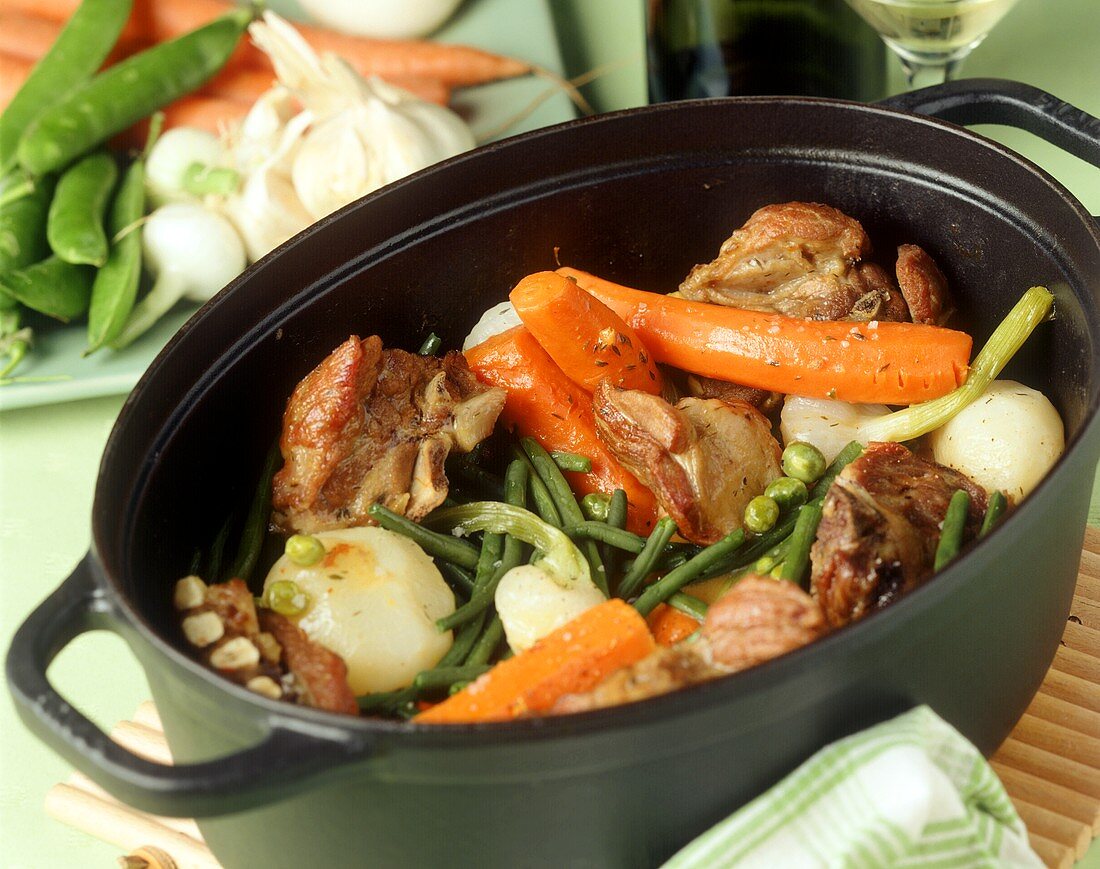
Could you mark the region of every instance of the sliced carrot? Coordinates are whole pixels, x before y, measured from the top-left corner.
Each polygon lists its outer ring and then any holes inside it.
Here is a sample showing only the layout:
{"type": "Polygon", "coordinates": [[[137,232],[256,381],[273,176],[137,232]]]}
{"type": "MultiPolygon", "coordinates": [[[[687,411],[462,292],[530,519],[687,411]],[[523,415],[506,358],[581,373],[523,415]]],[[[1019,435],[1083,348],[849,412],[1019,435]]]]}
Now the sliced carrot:
{"type": "Polygon", "coordinates": [[[416,723],[451,724],[506,720],[547,711],[562,696],[589,691],[614,672],[636,662],[654,650],[655,645],[645,621],[635,609],[620,599],[611,599],[584,612],[525,651],[498,664],[461,691],[415,717],[416,723]]]}
{"type": "Polygon", "coordinates": [[[566,473],[572,489],[581,494],[596,492],[610,493],[619,487],[626,492],[628,500],[628,528],[644,535],[652,528],[656,515],[656,503],[651,493],[614,458],[597,436],[590,395],[568,379],[525,327],[519,326],[491,338],[464,354],[470,367],[485,383],[506,389],[508,394],[501,420],[522,435],[536,438],[546,449],[578,453],[591,459],[591,473],[566,473]]]}
{"type": "Polygon", "coordinates": [[[690,372],[771,391],[862,403],[909,405],[936,398],[953,390],[965,382],[972,343],[971,336],[959,331],[914,323],[813,321],[698,302],[632,289],[575,269],[561,268],[558,273],[574,279],[636,329],[657,360],[690,372]]]}
{"type": "Polygon", "coordinates": [[[646,620],[657,644],[664,646],[671,646],[686,639],[699,630],[702,625],[699,621],[684,613],[666,604],[661,603],[649,615],[646,620]]]}
{"type": "Polygon", "coordinates": [[[572,381],[588,392],[592,392],[600,381],[606,379],[616,386],[658,394],[661,390],[661,378],[655,362],[648,353],[636,333],[612,310],[570,280],[554,272],[544,271],[525,276],[511,292],[510,299],[521,320],[542,347],[572,381]]]}

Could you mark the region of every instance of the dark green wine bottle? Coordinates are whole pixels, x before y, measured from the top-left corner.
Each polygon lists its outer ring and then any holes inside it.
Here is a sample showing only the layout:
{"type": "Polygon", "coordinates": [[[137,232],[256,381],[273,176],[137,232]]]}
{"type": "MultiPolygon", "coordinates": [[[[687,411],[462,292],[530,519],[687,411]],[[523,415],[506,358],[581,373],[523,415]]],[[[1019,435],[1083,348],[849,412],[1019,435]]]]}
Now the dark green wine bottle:
{"type": "Polygon", "coordinates": [[[842,0],[648,0],[647,34],[650,102],[735,95],[811,95],[870,101],[885,96],[885,48],[879,36],[842,0]]]}

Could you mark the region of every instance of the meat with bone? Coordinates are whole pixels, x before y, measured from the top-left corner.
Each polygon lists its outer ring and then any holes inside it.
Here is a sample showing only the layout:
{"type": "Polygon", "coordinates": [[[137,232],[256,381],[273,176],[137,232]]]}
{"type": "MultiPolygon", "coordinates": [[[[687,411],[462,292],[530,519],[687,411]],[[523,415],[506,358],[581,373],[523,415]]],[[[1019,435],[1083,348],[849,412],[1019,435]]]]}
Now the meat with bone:
{"type": "Polygon", "coordinates": [[[749,574],[711,606],[702,628],[702,637],[695,641],[658,649],[637,663],[614,673],[589,693],[564,696],[554,707],[554,713],[570,713],[608,707],[656,696],[754,666],[810,643],[827,632],[825,621],[815,600],[794,584],[749,574]]]}
{"type": "MultiPolygon", "coordinates": [[[[930,257],[914,245],[902,246],[920,251],[924,259],[914,266],[907,252],[904,266],[899,263],[899,278],[904,272],[911,292],[899,291],[882,268],[864,259],[871,254],[870,240],[859,222],[834,208],[816,203],[792,202],[760,207],[721,247],[717,259],[694,267],[678,289],[685,298],[809,319],[866,321],[873,320],[909,321],[911,304],[917,303],[917,312],[923,317],[929,293],[916,282],[939,273],[930,257]]],[[[944,282],[933,295],[936,309],[949,310],[944,282]]]]}
{"type": "Polygon", "coordinates": [[[296,386],[284,414],[281,442],[284,466],[275,477],[273,496],[276,523],[283,531],[306,533],[369,524],[368,508],[376,502],[417,521],[443,502],[449,488],[443,465],[451,449],[466,453],[490,433],[503,406],[506,391],[481,385],[457,351],[440,358],[384,349],[377,335],[362,340],[352,335],[296,386]]]}
{"type": "Polygon", "coordinates": [[[331,711],[357,714],[358,704],[348,684],[346,666],[339,656],[314,642],[289,619],[269,610],[257,609],[254,598],[245,583],[239,579],[209,586],[196,576],[188,576],[177,583],[174,596],[175,607],[182,617],[181,626],[183,634],[205,663],[225,676],[255,692],[272,699],[281,699],[331,711]]]}
{"type": "Polygon", "coordinates": [[[745,505],[781,474],[781,447],[772,435],[769,422],[750,404],[709,399],[683,398],[674,406],[661,398],[640,391],[619,389],[603,381],[592,396],[598,434],[618,460],[653,492],[661,507],[676,523],[682,536],[693,542],[709,545],[742,526],[745,505]]]}
{"type": "Polygon", "coordinates": [[[971,499],[963,541],[975,538],[986,508],[986,492],[962,473],[919,457],[899,444],[873,443],[840,473],[826,495],[821,523],[811,552],[813,592],[830,626],[839,627],[886,606],[925,581],[933,572],[934,557],[947,508],[954,491],[965,490],[971,499]]]}

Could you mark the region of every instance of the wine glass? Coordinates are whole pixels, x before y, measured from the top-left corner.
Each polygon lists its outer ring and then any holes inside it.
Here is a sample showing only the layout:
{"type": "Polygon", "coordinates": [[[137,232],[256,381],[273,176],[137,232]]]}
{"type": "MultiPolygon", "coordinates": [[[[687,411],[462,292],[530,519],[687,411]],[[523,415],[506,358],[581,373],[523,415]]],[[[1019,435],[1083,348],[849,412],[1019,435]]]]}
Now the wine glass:
{"type": "Polygon", "coordinates": [[[964,59],[1013,6],[1018,0],[846,0],[876,31],[898,56],[905,70],[910,88],[939,84],[954,77],[964,59]]]}

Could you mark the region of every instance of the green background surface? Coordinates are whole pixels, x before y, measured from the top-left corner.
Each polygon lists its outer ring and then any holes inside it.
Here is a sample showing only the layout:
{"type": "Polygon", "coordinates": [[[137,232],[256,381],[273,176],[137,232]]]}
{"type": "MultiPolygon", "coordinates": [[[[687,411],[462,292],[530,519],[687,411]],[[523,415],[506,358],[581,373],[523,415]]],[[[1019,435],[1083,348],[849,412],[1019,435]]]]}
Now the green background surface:
{"type": "MultiPolygon", "coordinates": [[[[32,608],[66,576],[88,547],[90,510],[99,457],[123,398],[110,397],[0,413],[0,581],[3,591],[0,613],[0,647],[6,649],[11,634],[32,608]]],[[[1044,88],[1094,114],[1100,114],[1100,4],[1095,0],[1023,0],[968,62],[964,74],[1015,77],[1044,88]]],[[[0,867],[114,867],[118,850],[49,820],[41,806],[48,787],[68,776],[69,768],[23,730],[6,699],[0,701],[0,867]]],[[[573,74],[608,65],[613,69],[585,89],[597,108],[605,111],[644,103],[641,2],[634,0],[554,0],[552,5],[566,67],[573,74]]],[[[149,695],[144,676],[119,639],[108,634],[84,635],[66,649],[49,672],[64,695],[104,727],[128,715],[149,695]]],[[[1100,214],[1100,172],[1014,131],[986,130],[1026,154],[1064,182],[1093,213],[1100,214]]],[[[1100,869],[1100,848],[1094,847],[1082,865],[1100,869]]],[[[1100,525],[1100,498],[1095,490],[1090,521],[1100,525]]],[[[901,88],[900,70],[892,69],[894,88],[901,88]]]]}

